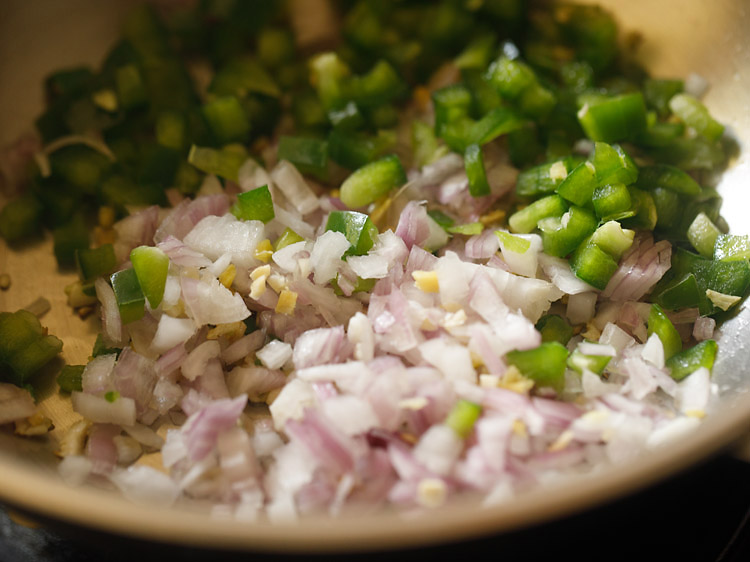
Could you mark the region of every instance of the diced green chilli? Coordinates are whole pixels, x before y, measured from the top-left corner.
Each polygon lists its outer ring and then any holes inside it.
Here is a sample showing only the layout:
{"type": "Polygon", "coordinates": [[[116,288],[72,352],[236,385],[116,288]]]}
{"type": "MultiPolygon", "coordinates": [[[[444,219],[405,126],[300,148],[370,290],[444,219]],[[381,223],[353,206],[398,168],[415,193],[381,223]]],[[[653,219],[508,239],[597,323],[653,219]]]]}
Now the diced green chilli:
{"type": "Polygon", "coordinates": [[[145,310],[145,298],[139,283],[137,275],[133,268],[128,268],[117,272],[111,275],[110,279],[118,307],[122,322],[126,324],[136,321],[143,317],[145,310]]]}
{"type": "Polygon", "coordinates": [[[602,142],[596,142],[593,157],[593,164],[595,168],[598,185],[603,185],[617,183],[621,183],[627,185],[634,183],[638,178],[639,171],[636,165],[630,156],[618,145],[612,145],[602,142]]]}
{"type": "Polygon", "coordinates": [[[276,241],[273,247],[275,252],[279,250],[294,243],[304,241],[304,238],[299,235],[290,228],[286,228],[276,241]]]}
{"type": "Polygon", "coordinates": [[[586,370],[596,374],[601,375],[604,370],[610,361],[612,357],[604,355],[586,355],[576,349],[570,355],[567,360],[567,366],[581,374],[586,370]]]}
{"type": "Polygon", "coordinates": [[[245,141],[250,131],[250,122],[246,113],[237,98],[233,96],[226,96],[217,98],[204,104],[202,113],[219,144],[245,141]]]}
{"type": "Polygon", "coordinates": [[[542,342],[558,342],[563,345],[566,345],[573,335],[573,328],[567,320],[559,315],[553,314],[549,314],[544,316],[536,323],[535,327],[541,334],[542,338],[542,342]]]}
{"type": "Polygon", "coordinates": [[[56,380],[62,392],[82,391],[82,375],[86,365],[65,365],[62,369],[56,380]]]}
{"type": "Polygon", "coordinates": [[[498,229],[495,233],[506,250],[516,253],[521,254],[525,253],[530,247],[531,243],[528,239],[518,236],[509,233],[498,229]]]}
{"type": "Polygon", "coordinates": [[[627,187],[621,183],[615,183],[604,185],[596,188],[592,197],[592,201],[596,215],[604,221],[619,217],[624,213],[630,209],[632,203],[630,193],[627,187]]]}
{"type": "Polygon", "coordinates": [[[3,375],[8,382],[21,386],[61,351],[63,344],[59,339],[51,335],[45,335],[45,331],[38,319],[34,314],[22,309],[15,312],[0,312],[0,364],[4,365],[3,375]]]}
{"type": "Polygon", "coordinates": [[[640,92],[611,97],[590,97],[578,98],[582,106],[578,113],[578,119],[586,135],[592,140],[610,143],[634,138],[637,134],[646,129],[646,109],[643,97],[640,92]]]}
{"type": "Polygon", "coordinates": [[[268,186],[266,185],[238,194],[236,204],[232,206],[231,211],[239,220],[257,220],[266,223],[272,220],[275,216],[272,198],[268,186]]]}
{"type": "Polygon", "coordinates": [[[716,241],[721,232],[705,213],[700,211],[688,228],[687,233],[688,240],[701,256],[708,258],[713,257],[716,241]]]}
{"type": "Polygon", "coordinates": [[[534,197],[555,192],[568,175],[568,165],[563,159],[558,161],[547,163],[530,168],[520,173],[517,179],[516,188],[516,193],[521,197],[534,197]]]}
{"type": "Polygon", "coordinates": [[[679,117],[685,124],[693,129],[701,135],[712,141],[718,140],[723,134],[725,127],[713,119],[706,108],[699,100],[687,93],[680,93],[671,98],[669,102],[669,106],[673,113],[679,117]]]}
{"type": "Polygon", "coordinates": [[[464,160],[465,168],[469,183],[469,192],[474,197],[486,196],[490,194],[490,188],[486,174],[481,146],[477,144],[473,144],[466,148],[464,155],[464,160]]]}
{"type": "Polygon", "coordinates": [[[534,349],[508,352],[505,357],[507,363],[518,368],[523,375],[533,380],[538,387],[551,387],[559,393],[564,389],[565,381],[564,377],[568,352],[564,346],[557,342],[547,342],[534,349]]]}
{"type": "Polygon", "coordinates": [[[556,191],[560,196],[574,204],[580,206],[585,206],[591,201],[597,184],[596,175],[594,166],[591,162],[587,161],[580,164],[569,173],[558,186],[556,191]]]}
{"type": "Polygon", "coordinates": [[[664,356],[666,360],[682,350],[682,341],[679,333],[661,307],[657,304],[652,304],[648,319],[648,335],[656,334],[661,341],[664,349],[664,356]]]}
{"type": "Polygon", "coordinates": [[[617,263],[612,256],[593,243],[589,240],[585,240],[579,246],[570,258],[570,265],[571,269],[577,277],[598,289],[603,290],[606,288],[607,284],[617,268],[617,263]]]}
{"type": "Polygon", "coordinates": [[[746,260],[750,260],[750,238],[746,235],[741,235],[719,234],[716,239],[713,257],[718,260],[725,261],[746,260]]]}
{"type": "Polygon", "coordinates": [[[406,176],[398,156],[390,155],[365,165],[354,172],[341,184],[340,197],[343,203],[351,208],[359,208],[376,201],[387,194],[392,190],[406,183],[406,176]]]}
{"type": "Polygon", "coordinates": [[[293,164],[303,173],[311,173],[320,176],[326,175],[328,164],[328,143],[324,140],[313,138],[282,135],[279,140],[279,144],[277,154],[279,160],[287,160],[293,164]]]}
{"type": "Polygon", "coordinates": [[[716,341],[712,340],[705,340],[692,347],[675,354],[666,363],[666,367],[670,370],[670,374],[672,378],[678,381],[682,380],[686,377],[702,367],[711,370],[713,366],[718,349],[718,345],[716,341]]]}
{"type": "Polygon", "coordinates": [[[553,217],[542,219],[537,225],[542,235],[543,246],[545,253],[558,257],[565,257],[576,249],[582,241],[593,233],[597,227],[598,222],[593,213],[582,207],[572,206],[561,218],[553,217]]]}
{"type": "Polygon", "coordinates": [[[112,244],[105,244],[97,248],[92,249],[84,248],[75,251],[75,257],[80,279],[84,282],[92,281],[98,277],[108,274],[117,264],[117,259],[112,244]]]}
{"type": "Polygon", "coordinates": [[[458,436],[464,439],[470,435],[476,421],[480,416],[482,412],[482,406],[468,400],[460,399],[453,407],[449,413],[444,423],[449,427],[455,431],[458,436]]]}
{"type": "Polygon", "coordinates": [[[512,232],[519,233],[530,233],[535,230],[539,221],[549,217],[560,217],[567,211],[568,207],[562,198],[557,195],[551,195],[537,200],[512,215],[509,219],[509,226],[512,232]]]}
{"type": "Polygon", "coordinates": [[[590,241],[612,257],[617,263],[622,256],[633,244],[635,234],[634,230],[624,229],[617,221],[611,220],[598,227],[591,237],[590,241]]]}
{"type": "Polygon", "coordinates": [[[335,231],[343,233],[351,245],[346,255],[363,255],[367,253],[374,244],[378,234],[377,227],[373,224],[368,215],[352,211],[334,211],[330,213],[326,226],[326,231],[335,231]]]}
{"type": "Polygon", "coordinates": [[[7,242],[14,242],[28,237],[39,231],[39,222],[41,218],[42,206],[40,202],[32,195],[26,195],[13,200],[5,205],[0,212],[0,234],[7,242]]]}
{"type": "Polygon", "coordinates": [[[221,150],[207,147],[200,147],[193,145],[188,156],[188,162],[200,170],[204,172],[217,175],[228,180],[237,181],[239,169],[247,159],[247,154],[243,151],[230,149],[227,147],[221,150]]]}
{"type": "Polygon", "coordinates": [[[169,267],[169,258],[162,250],[156,247],[148,246],[140,246],[131,250],[130,259],[142,292],[147,299],[151,308],[154,309],[158,307],[162,300],[167,279],[169,267]]]}
{"type": "Polygon", "coordinates": [[[646,166],[639,168],[638,187],[643,189],[652,190],[656,188],[663,188],[684,195],[693,196],[697,196],[701,194],[701,187],[688,173],[674,166],[666,164],[653,164],[655,165],[646,166]]]}

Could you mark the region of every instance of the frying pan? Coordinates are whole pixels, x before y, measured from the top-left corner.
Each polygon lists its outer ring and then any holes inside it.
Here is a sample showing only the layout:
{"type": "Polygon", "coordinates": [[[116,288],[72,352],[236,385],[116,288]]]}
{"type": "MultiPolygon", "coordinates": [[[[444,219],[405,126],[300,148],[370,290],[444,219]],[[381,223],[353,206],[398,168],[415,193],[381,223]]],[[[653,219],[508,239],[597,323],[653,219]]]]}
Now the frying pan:
{"type": "MultiPolygon", "coordinates": [[[[721,328],[720,349],[713,377],[717,393],[703,424],[688,438],[601,473],[567,480],[562,484],[526,492],[511,503],[482,509],[468,497],[424,516],[406,518],[389,513],[337,519],[315,518],[292,524],[244,523],[210,518],[206,512],[138,505],[109,492],[91,487],[70,488],[56,474],[53,452],[62,433],[74,420],[68,404],[56,394],[53,383],[41,397],[42,410],[55,422],[55,429],[47,439],[22,439],[0,431],[0,501],[37,515],[94,530],[168,543],[216,548],[249,549],[282,552],[339,551],[416,546],[533,526],[597,506],[647,487],[736,444],[750,429],[750,310],[745,306],[721,328]]],[[[599,0],[616,14],[623,30],[639,32],[643,37],[639,55],[655,77],[684,77],[695,71],[711,84],[704,101],[741,147],[740,153],[718,185],[724,199],[723,213],[734,233],[750,233],[748,188],[750,184],[750,6],[746,0],[628,0],[599,0]]],[[[117,23],[129,6],[128,2],[9,0],[0,3],[0,143],[5,144],[27,128],[42,106],[41,79],[57,67],[79,63],[100,64],[101,56],[117,34],[117,23]]],[[[10,273],[13,285],[0,295],[0,310],[15,310],[43,295],[51,301],[52,307],[42,323],[64,339],[63,359],[72,364],[84,362],[96,332],[96,320],[76,318],[66,306],[62,287],[73,280],[75,275],[56,271],[50,239],[14,250],[0,245],[0,271],[10,273]]],[[[43,375],[52,383],[54,371],[43,375]]]]}

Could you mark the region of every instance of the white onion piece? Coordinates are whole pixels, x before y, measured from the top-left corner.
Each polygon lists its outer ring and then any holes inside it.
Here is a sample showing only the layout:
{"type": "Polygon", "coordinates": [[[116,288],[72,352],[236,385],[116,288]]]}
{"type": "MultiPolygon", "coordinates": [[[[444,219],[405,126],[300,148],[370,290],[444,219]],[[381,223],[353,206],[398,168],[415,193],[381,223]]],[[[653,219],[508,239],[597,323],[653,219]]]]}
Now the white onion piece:
{"type": "Polygon", "coordinates": [[[185,342],[193,336],[197,329],[195,324],[190,318],[175,318],[164,313],[160,318],[156,332],[151,342],[151,349],[158,353],[163,353],[185,342]]]}
{"type": "Polygon", "coordinates": [[[164,252],[170,259],[170,261],[176,265],[187,267],[195,267],[199,268],[209,266],[212,262],[201,253],[190,248],[185,244],[173,236],[169,235],[159,242],[156,246],[164,252]]]}
{"type": "Polygon", "coordinates": [[[370,254],[362,256],[351,256],[347,259],[347,263],[358,277],[365,279],[382,279],[388,275],[390,264],[386,258],[380,255],[370,253],[370,254]]]}
{"type": "Polygon", "coordinates": [[[675,396],[675,402],[679,411],[686,414],[695,414],[700,415],[704,414],[708,405],[711,394],[711,390],[710,371],[704,367],[701,367],[682,380],[677,386],[677,390],[675,396]]]}
{"type": "Polygon", "coordinates": [[[284,386],[269,408],[276,429],[280,431],[283,430],[288,420],[293,419],[301,419],[306,408],[317,405],[317,399],[311,383],[297,378],[290,381],[284,386]]]}
{"type": "Polygon", "coordinates": [[[665,360],[665,352],[663,344],[657,333],[653,333],[648,339],[641,352],[641,357],[652,365],[660,369],[664,368],[665,360]]]}
{"type": "Polygon", "coordinates": [[[714,338],[714,332],[716,325],[715,319],[708,317],[700,317],[695,320],[695,322],[692,333],[693,337],[698,341],[702,341],[714,338]]]}
{"type": "Polygon", "coordinates": [[[165,474],[148,466],[136,465],[127,468],[118,470],[110,475],[110,479],[124,495],[129,500],[142,505],[149,505],[168,506],[174,503],[180,493],[179,486],[165,474]]]}
{"type": "Polygon", "coordinates": [[[449,474],[454,464],[457,460],[463,449],[464,444],[462,439],[450,428],[444,425],[434,425],[425,432],[415,446],[413,451],[415,460],[421,464],[432,473],[443,476],[449,474]]]}
{"type": "Polygon", "coordinates": [[[207,324],[215,325],[242,321],[251,314],[241,296],[232,292],[221,284],[217,279],[199,281],[183,275],[181,279],[181,284],[185,305],[191,318],[200,326],[207,324]]]}
{"type": "Polygon", "coordinates": [[[300,241],[286,246],[283,248],[273,253],[272,258],[275,263],[283,270],[287,272],[294,272],[298,265],[298,256],[302,255],[309,256],[309,253],[313,245],[304,241],[300,241]]]}
{"type": "Polygon", "coordinates": [[[207,340],[199,345],[189,353],[182,365],[181,370],[183,376],[188,380],[192,381],[204,374],[210,361],[218,359],[221,353],[221,349],[218,340],[207,340]]]}
{"type": "Polygon", "coordinates": [[[243,192],[249,191],[265,185],[272,187],[272,181],[270,176],[267,171],[252,158],[248,158],[238,170],[238,182],[243,192]]]}
{"type": "Polygon", "coordinates": [[[190,459],[194,461],[199,461],[207,456],[214,447],[219,434],[235,425],[247,402],[247,395],[241,395],[233,399],[224,399],[213,401],[190,416],[180,430],[190,459]]]}
{"type": "Polygon", "coordinates": [[[239,221],[231,213],[221,216],[206,216],[197,223],[184,238],[184,242],[192,249],[203,254],[212,260],[216,260],[224,254],[230,254],[232,263],[243,268],[248,268],[258,263],[254,255],[257,244],[262,240],[264,234],[264,224],[259,221],[239,221]]]}
{"type": "Polygon", "coordinates": [[[278,188],[301,215],[305,215],[315,210],[319,207],[319,202],[317,197],[295,166],[286,160],[281,160],[273,169],[270,174],[274,184],[278,188]]]}
{"type": "Polygon", "coordinates": [[[114,388],[114,384],[112,376],[117,358],[117,354],[112,354],[100,355],[91,360],[86,366],[82,374],[82,391],[91,394],[100,394],[105,392],[114,388]]]}
{"type": "Polygon", "coordinates": [[[74,391],[71,396],[74,411],[80,414],[87,419],[97,423],[108,423],[126,426],[131,426],[135,424],[136,420],[136,405],[134,400],[130,398],[121,396],[110,402],[103,397],[74,391]]]}
{"type": "Polygon", "coordinates": [[[332,423],[341,431],[346,434],[351,436],[365,433],[366,431],[379,425],[378,419],[369,403],[360,397],[348,395],[332,397],[324,401],[321,406],[321,410],[332,423]]]}
{"type": "Polygon", "coordinates": [[[27,390],[9,383],[0,383],[0,424],[4,424],[30,417],[36,413],[37,408],[33,398],[27,390]]]}
{"type": "Polygon", "coordinates": [[[96,279],[94,284],[97,298],[101,304],[101,318],[103,335],[107,344],[117,347],[123,347],[125,344],[124,337],[124,330],[114,292],[111,287],[102,277],[96,279]]]}
{"type": "Polygon", "coordinates": [[[582,292],[569,295],[566,311],[566,315],[572,324],[585,324],[594,317],[598,293],[594,292],[582,292]]]}
{"type": "Polygon", "coordinates": [[[263,365],[269,369],[280,369],[292,356],[293,350],[290,344],[277,340],[273,340],[256,352],[256,357],[260,360],[263,365]]]}
{"type": "Polygon", "coordinates": [[[315,284],[325,284],[335,277],[342,264],[342,257],[351,245],[343,233],[335,231],[326,231],[316,240],[310,253],[310,262],[313,272],[315,284]]]}
{"type": "Polygon", "coordinates": [[[154,236],[154,241],[158,243],[163,241],[170,235],[181,241],[200,220],[207,216],[221,216],[229,211],[229,198],[223,193],[205,196],[198,197],[194,200],[185,199],[173,209],[161,223],[154,236]]]}

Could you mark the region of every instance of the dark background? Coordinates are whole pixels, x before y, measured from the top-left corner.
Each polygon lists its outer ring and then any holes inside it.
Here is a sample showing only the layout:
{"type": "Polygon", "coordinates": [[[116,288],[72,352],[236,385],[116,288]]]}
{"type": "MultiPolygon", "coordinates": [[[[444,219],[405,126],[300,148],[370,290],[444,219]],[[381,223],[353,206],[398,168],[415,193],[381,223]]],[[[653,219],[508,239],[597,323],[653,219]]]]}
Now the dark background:
{"type": "Polygon", "coordinates": [[[650,489],[605,507],[539,527],[505,535],[491,536],[477,540],[433,546],[424,549],[344,554],[309,554],[301,556],[224,552],[149,543],[68,527],[49,521],[35,528],[19,524],[7,514],[13,510],[0,509],[0,562],[150,562],[245,561],[262,562],[272,560],[386,560],[398,559],[495,560],[505,562],[528,560],[606,560],[719,561],[723,562],[750,561],[750,465],[726,455],[718,457],[650,489]]]}

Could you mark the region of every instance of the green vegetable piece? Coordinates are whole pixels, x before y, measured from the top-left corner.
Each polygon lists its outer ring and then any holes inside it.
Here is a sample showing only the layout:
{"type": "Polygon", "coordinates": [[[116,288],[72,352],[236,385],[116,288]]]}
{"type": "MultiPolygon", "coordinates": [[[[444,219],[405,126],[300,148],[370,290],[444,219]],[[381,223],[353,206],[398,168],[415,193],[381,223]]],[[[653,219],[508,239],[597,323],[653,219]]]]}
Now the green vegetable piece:
{"type": "Polygon", "coordinates": [[[75,250],[75,259],[80,279],[85,283],[90,282],[101,276],[106,275],[116,267],[117,263],[117,259],[112,244],[105,244],[97,248],[89,249],[87,248],[75,250]]]}
{"type": "Polygon", "coordinates": [[[699,100],[687,93],[681,93],[672,97],[669,102],[669,107],[673,113],[681,119],[685,124],[710,141],[717,141],[723,134],[725,127],[712,118],[708,110],[699,100]]]}
{"type": "Polygon", "coordinates": [[[75,391],[82,392],[82,375],[86,365],[65,365],[62,369],[56,380],[60,388],[60,391],[69,393],[75,391]]]}
{"type": "Polygon", "coordinates": [[[538,223],[543,219],[550,217],[560,217],[568,210],[568,206],[560,196],[554,194],[537,200],[510,216],[508,223],[511,231],[517,233],[530,233],[536,228],[538,223]]]}
{"type": "Polygon", "coordinates": [[[473,222],[471,223],[467,223],[456,225],[452,225],[444,229],[449,233],[454,234],[460,234],[470,236],[476,235],[481,233],[484,229],[484,224],[480,222],[473,222]]]}
{"type": "MultiPolygon", "coordinates": [[[[338,164],[350,170],[355,170],[381,157],[393,149],[396,143],[396,136],[394,132],[389,130],[381,130],[375,135],[345,131],[340,129],[333,129],[328,137],[328,151],[331,159],[338,164]]],[[[423,125],[429,129],[434,141],[434,133],[431,127],[423,125]]],[[[437,157],[448,151],[444,149],[443,153],[438,153],[437,157]]]]}
{"type": "Polygon", "coordinates": [[[680,223],[685,205],[682,197],[673,191],[663,188],[658,187],[650,191],[654,202],[657,214],[657,223],[656,228],[663,230],[673,230],[677,228],[680,223]]]}
{"type": "Polygon", "coordinates": [[[4,206],[0,212],[0,235],[9,242],[16,242],[29,237],[39,232],[40,228],[39,224],[42,212],[42,206],[34,195],[27,194],[11,201],[4,206]]]}
{"type": "Polygon", "coordinates": [[[242,56],[230,60],[217,71],[207,91],[219,96],[234,96],[241,99],[252,93],[278,98],[281,94],[279,87],[269,73],[258,62],[247,56],[242,56]]]}
{"type": "Polygon", "coordinates": [[[576,249],[582,241],[593,233],[597,227],[598,222],[593,213],[582,207],[573,206],[561,217],[551,217],[540,220],[537,225],[542,234],[542,240],[545,253],[558,257],[565,257],[576,249]]]}
{"type": "Polygon", "coordinates": [[[718,345],[716,341],[712,340],[705,340],[692,347],[675,354],[666,363],[666,367],[670,369],[671,378],[680,381],[700,368],[705,367],[710,371],[713,366],[718,349],[718,345]]]}
{"type": "MultiPolygon", "coordinates": [[[[412,123],[412,131],[411,138],[415,164],[419,169],[433,162],[448,152],[447,147],[440,145],[437,138],[433,127],[422,121],[415,119],[412,123]]],[[[359,162],[356,168],[367,162],[359,162]]]]}
{"type": "Polygon", "coordinates": [[[496,230],[495,232],[505,250],[521,254],[525,253],[529,249],[531,244],[529,240],[509,233],[501,230],[496,230]]]}
{"type": "Polygon", "coordinates": [[[152,309],[156,309],[162,300],[167,279],[170,261],[168,257],[161,249],[151,246],[140,246],[131,250],[130,259],[141,289],[149,304],[152,309]]]}
{"type": "Polygon", "coordinates": [[[101,355],[117,354],[118,356],[121,351],[121,348],[111,348],[106,346],[104,339],[101,333],[98,333],[92,349],[91,357],[97,357],[101,355]]]}
{"type": "Polygon", "coordinates": [[[104,396],[105,400],[110,403],[114,403],[120,396],[120,393],[117,391],[109,391],[104,394],[104,396]]]}
{"type": "Polygon", "coordinates": [[[295,50],[294,34],[290,30],[286,29],[269,27],[265,27],[260,30],[257,39],[257,48],[259,60],[268,68],[278,67],[283,63],[293,59],[295,50]]]}
{"type": "Polygon", "coordinates": [[[290,228],[286,228],[279,238],[275,242],[273,247],[275,252],[287,246],[295,243],[304,241],[304,238],[299,235],[290,228]]]}
{"type": "Polygon", "coordinates": [[[59,267],[71,267],[75,266],[75,254],[77,250],[82,250],[88,248],[89,244],[89,230],[87,227],[82,215],[78,214],[68,223],[58,228],[53,231],[54,249],[54,253],[59,267]]]}
{"type": "Polygon", "coordinates": [[[682,341],[679,333],[676,329],[671,321],[664,312],[664,310],[657,304],[652,304],[647,323],[649,337],[655,333],[661,341],[664,349],[664,355],[666,360],[682,350],[682,341]]]}
{"type": "Polygon", "coordinates": [[[155,129],[157,142],[163,146],[177,150],[181,150],[188,145],[188,125],[185,117],[180,111],[166,110],[159,113],[156,120],[155,129]]]}
{"type": "Polygon", "coordinates": [[[272,198],[267,185],[266,185],[238,194],[236,204],[232,206],[231,211],[239,220],[258,220],[266,223],[272,220],[275,216],[272,198]]]}
{"type": "Polygon", "coordinates": [[[0,370],[7,381],[20,386],[24,385],[28,379],[57,355],[62,348],[62,342],[54,336],[46,334],[37,317],[25,310],[21,309],[13,313],[9,312],[0,312],[0,370]]]}
{"type": "Polygon", "coordinates": [[[335,231],[343,233],[351,245],[350,249],[346,252],[346,255],[363,255],[367,253],[373,245],[378,235],[377,227],[372,222],[368,215],[353,211],[332,211],[329,216],[326,226],[326,231],[335,231]]]}
{"type": "Polygon", "coordinates": [[[223,96],[203,104],[202,113],[217,142],[223,144],[246,141],[250,131],[250,122],[247,114],[238,99],[233,96],[223,96]]]}
{"type": "Polygon", "coordinates": [[[718,228],[705,213],[700,211],[688,228],[687,233],[688,240],[701,256],[708,258],[712,258],[714,254],[714,249],[718,236],[723,233],[718,228]]]}
{"type": "Polygon", "coordinates": [[[579,104],[581,108],[577,114],[579,122],[588,138],[594,141],[601,141],[609,143],[633,139],[641,132],[646,129],[646,109],[643,97],[640,92],[636,92],[612,97],[579,95],[579,104]]]}
{"type": "Polygon", "coordinates": [[[701,187],[691,176],[684,171],[674,166],[666,164],[654,164],[656,165],[645,166],[640,168],[637,186],[643,189],[652,190],[656,188],[663,188],[682,195],[693,196],[697,196],[701,194],[701,187]]]}
{"type": "Polygon", "coordinates": [[[14,375],[10,382],[19,385],[23,384],[33,375],[58,355],[62,349],[63,345],[62,341],[56,337],[51,335],[46,335],[34,340],[25,347],[15,353],[10,357],[6,361],[14,375]]]}
{"type": "Polygon", "coordinates": [[[110,278],[118,306],[122,322],[126,324],[136,321],[143,317],[145,310],[145,298],[136,273],[133,268],[129,268],[117,272],[111,275],[110,278]]]}
{"type": "Polygon", "coordinates": [[[671,112],[669,106],[669,102],[673,96],[682,92],[684,88],[684,84],[682,80],[666,79],[653,79],[649,78],[644,81],[643,88],[644,97],[647,105],[655,110],[660,117],[667,117],[671,112]]]}
{"type": "Polygon", "coordinates": [[[627,185],[634,183],[638,178],[638,169],[635,163],[619,145],[611,145],[601,142],[596,142],[593,157],[593,164],[595,168],[598,185],[603,185],[617,183],[621,183],[627,185]]]}
{"type": "Polygon", "coordinates": [[[117,97],[120,105],[123,109],[128,110],[145,104],[148,99],[147,91],[140,72],[137,66],[133,64],[130,64],[125,66],[118,68],[115,75],[117,97]]]}
{"type": "Polygon", "coordinates": [[[386,195],[393,189],[402,186],[407,180],[406,175],[399,159],[396,155],[389,155],[370,163],[358,169],[349,176],[343,183],[340,190],[340,198],[344,204],[351,208],[359,208],[374,202],[386,195]]]}
{"type": "Polygon", "coordinates": [[[533,380],[538,387],[551,387],[559,393],[564,389],[565,381],[565,372],[568,350],[558,342],[546,342],[534,349],[519,351],[519,350],[508,352],[505,357],[507,363],[518,368],[523,375],[533,380]]]}
{"type": "Polygon", "coordinates": [[[433,92],[432,99],[434,109],[435,127],[435,131],[438,136],[443,137],[447,126],[461,119],[468,117],[472,103],[472,96],[470,91],[462,84],[457,84],[444,87],[433,92]]]}
{"type": "Polygon", "coordinates": [[[574,370],[580,374],[587,370],[596,374],[601,375],[604,370],[612,358],[608,356],[592,355],[587,355],[582,353],[577,349],[570,354],[567,360],[567,366],[574,370]]]}
{"type": "Polygon", "coordinates": [[[572,162],[563,159],[535,166],[520,173],[517,179],[516,188],[516,193],[521,197],[537,197],[545,194],[554,193],[568,176],[569,168],[572,168],[572,162]]]}
{"type": "Polygon", "coordinates": [[[242,149],[231,147],[225,147],[220,150],[211,148],[201,147],[193,145],[188,156],[188,162],[200,170],[204,172],[217,175],[228,180],[237,181],[239,169],[248,157],[246,152],[242,149]]]}
{"type": "Polygon", "coordinates": [[[482,406],[476,403],[463,399],[458,400],[449,413],[444,424],[454,430],[457,435],[463,439],[467,438],[471,433],[477,419],[481,416],[482,410],[482,406]]]}
{"type": "Polygon", "coordinates": [[[593,243],[589,239],[582,242],[574,252],[570,259],[570,265],[571,269],[577,277],[596,288],[601,290],[605,289],[609,281],[617,268],[617,263],[612,256],[593,243]]]}
{"type": "Polygon", "coordinates": [[[569,173],[556,188],[557,193],[566,200],[578,206],[586,206],[591,202],[596,186],[597,188],[596,171],[592,162],[587,161],[580,164],[569,173]]]}
{"type": "Polygon", "coordinates": [[[746,235],[741,235],[719,234],[716,239],[713,256],[715,259],[723,261],[750,260],[750,238],[746,235]]]}
{"type": "Polygon", "coordinates": [[[624,213],[630,209],[632,204],[629,190],[623,183],[616,183],[614,184],[606,184],[596,188],[592,197],[592,201],[596,215],[600,218],[605,221],[622,217],[624,213]]]}
{"type": "Polygon", "coordinates": [[[279,140],[277,155],[279,160],[287,160],[296,166],[301,173],[305,174],[311,174],[323,178],[327,176],[328,168],[328,143],[324,140],[313,138],[282,135],[279,140]]]}
{"type": "Polygon", "coordinates": [[[444,229],[446,229],[454,225],[455,221],[454,219],[438,209],[432,209],[428,210],[428,214],[438,225],[444,229]]]}
{"type": "Polygon", "coordinates": [[[391,64],[384,60],[380,60],[365,74],[358,76],[351,76],[343,81],[343,91],[345,98],[353,101],[360,107],[368,108],[378,106],[388,102],[401,95],[404,90],[404,84],[400,77],[391,64]]]}
{"type": "MultiPolygon", "coordinates": [[[[705,301],[705,290],[701,291],[696,276],[691,273],[689,273],[675,280],[665,287],[653,292],[653,298],[666,309],[673,310],[698,306],[705,301]]],[[[709,306],[706,303],[704,310],[709,306]]]]}
{"type": "Polygon", "coordinates": [[[110,169],[112,162],[108,157],[94,149],[82,144],[77,144],[63,147],[49,154],[49,161],[52,174],[73,188],[74,192],[92,195],[96,194],[106,173],[110,169]]]}
{"type": "Polygon", "coordinates": [[[633,215],[622,220],[623,225],[632,229],[638,229],[653,230],[657,223],[658,219],[656,207],[653,197],[649,192],[638,189],[632,186],[628,186],[631,198],[633,215]]]}
{"type": "Polygon", "coordinates": [[[474,197],[486,196],[490,194],[490,187],[488,182],[484,165],[484,161],[481,147],[477,144],[473,144],[466,148],[464,155],[464,161],[466,173],[469,181],[469,192],[474,197]]]}
{"type": "Polygon", "coordinates": [[[454,59],[454,64],[461,69],[484,69],[488,66],[496,46],[496,37],[492,34],[486,34],[478,37],[471,41],[461,53],[454,59]]]}
{"type": "Polygon", "coordinates": [[[573,328],[567,320],[559,315],[553,314],[547,314],[540,318],[535,327],[541,334],[542,338],[542,342],[557,342],[562,345],[566,345],[573,335],[573,328]]]}
{"type": "Polygon", "coordinates": [[[590,241],[596,245],[618,262],[624,253],[631,247],[634,240],[635,231],[623,228],[617,221],[612,220],[600,225],[592,235],[590,241]]]}

